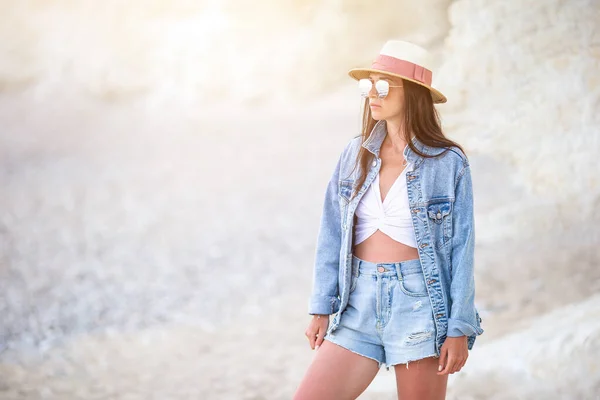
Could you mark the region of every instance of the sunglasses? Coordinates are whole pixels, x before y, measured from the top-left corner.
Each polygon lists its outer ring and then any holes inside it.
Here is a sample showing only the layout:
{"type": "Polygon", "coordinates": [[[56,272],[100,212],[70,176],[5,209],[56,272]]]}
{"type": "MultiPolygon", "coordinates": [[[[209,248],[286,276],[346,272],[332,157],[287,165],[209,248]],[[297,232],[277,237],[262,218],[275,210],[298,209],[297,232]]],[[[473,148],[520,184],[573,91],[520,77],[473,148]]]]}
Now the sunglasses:
{"type": "MultiPolygon", "coordinates": [[[[378,80],[375,84],[375,88],[377,92],[379,98],[384,99],[389,93],[389,87],[403,87],[401,86],[396,86],[390,85],[389,81],[383,80],[378,80]]],[[[360,94],[362,98],[367,98],[373,86],[373,82],[370,79],[365,78],[358,80],[358,85],[360,94]]]]}

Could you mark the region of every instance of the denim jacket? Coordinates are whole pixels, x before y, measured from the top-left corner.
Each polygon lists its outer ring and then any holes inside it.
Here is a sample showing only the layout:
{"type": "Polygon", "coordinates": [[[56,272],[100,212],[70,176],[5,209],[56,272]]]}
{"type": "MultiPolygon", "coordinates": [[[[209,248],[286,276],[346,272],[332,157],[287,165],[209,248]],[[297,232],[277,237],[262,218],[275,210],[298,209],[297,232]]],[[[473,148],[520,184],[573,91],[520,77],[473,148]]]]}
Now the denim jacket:
{"type": "MultiPolygon", "coordinates": [[[[421,157],[407,146],[405,153],[407,160],[413,164],[413,169],[406,174],[409,202],[419,255],[424,275],[429,298],[432,304],[436,329],[436,352],[439,357],[441,346],[447,337],[467,336],[468,350],[472,349],[476,336],[482,334],[481,319],[474,303],[475,293],[474,270],[474,247],[475,241],[472,184],[469,161],[457,147],[437,148],[426,146],[414,137],[412,142],[422,153],[430,155],[446,153],[438,157],[430,158],[421,157]]],[[[361,136],[351,139],[341,154],[327,187],[317,239],[312,291],[309,303],[309,314],[335,314],[327,332],[333,332],[339,325],[340,317],[348,302],[351,279],[354,214],[362,196],[379,172],[381,165],[379,154],[381,145],[387,133],[386,124],[383,120],[377,122],[369,138],[361,145],[375,155],[366,178],[355,198],[350,199],[358,178],[358,169],[352,171],[361,143],[361,136]]]]}

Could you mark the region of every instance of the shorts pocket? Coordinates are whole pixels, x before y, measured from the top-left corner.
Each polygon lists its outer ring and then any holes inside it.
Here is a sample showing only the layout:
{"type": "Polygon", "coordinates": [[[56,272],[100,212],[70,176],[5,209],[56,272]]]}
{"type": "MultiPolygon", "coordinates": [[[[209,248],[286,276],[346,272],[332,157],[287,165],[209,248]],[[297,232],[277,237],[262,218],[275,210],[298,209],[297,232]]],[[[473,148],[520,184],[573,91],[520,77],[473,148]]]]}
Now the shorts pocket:
{"type": "Polygon", "coordinates": [[[354,276],[352,276],[350,289],[349,292],[349,293],[353,293],[355,290],[357,285],[358,277],[354,276]]]}
{"type": "Polygon", "coordinates": [[[356,269],[356,265],[353,265],[349,291],[350,294],[354,292],[356,288],[358,280],[359,279],[357,271],[354,269],[356,269]]]}
{"type": "Polygon", "coordinates": [[[413,272],[415,273],[402,274],[402,278],[399,282],[400,288],[406,295],[417,297],[421,297],[428,296],[425,280],[423,274],[418,272],[413,272]]]}

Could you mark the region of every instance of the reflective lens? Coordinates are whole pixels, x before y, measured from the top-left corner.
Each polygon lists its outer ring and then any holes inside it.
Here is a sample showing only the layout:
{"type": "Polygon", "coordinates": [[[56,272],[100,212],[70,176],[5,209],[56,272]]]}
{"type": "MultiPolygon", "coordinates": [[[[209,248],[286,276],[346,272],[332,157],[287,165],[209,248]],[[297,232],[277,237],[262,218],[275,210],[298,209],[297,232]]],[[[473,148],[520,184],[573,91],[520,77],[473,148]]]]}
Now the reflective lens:
{"type": "Polygon", "coordinates": [[[365,98],[368,97],[370,91],[372,87],[372,83],[371,80],[367,79],[359,79],[358,84],[359,90],[361,97],[365,98]]]}
{"type": "MultiPolygon", "coordinates": [[[[372,80],[365,78],[358,80],[358,84],[361,97],[365,98],[368,97],[371,90],[373,86],[372,80]]],[[[389,90],[390,86],[388,81],[382,80],[378,80],[375,84],[375,88],[377,92],[379,98],[385,98],[389,94],[389,90]]]]}
{"type": "Polygon", "coordinates": [[[388,81],[383,80],[378,80],[375,85],[379,98],[383,98],[387,96],[388,95],[390,86],[388,81]]]}

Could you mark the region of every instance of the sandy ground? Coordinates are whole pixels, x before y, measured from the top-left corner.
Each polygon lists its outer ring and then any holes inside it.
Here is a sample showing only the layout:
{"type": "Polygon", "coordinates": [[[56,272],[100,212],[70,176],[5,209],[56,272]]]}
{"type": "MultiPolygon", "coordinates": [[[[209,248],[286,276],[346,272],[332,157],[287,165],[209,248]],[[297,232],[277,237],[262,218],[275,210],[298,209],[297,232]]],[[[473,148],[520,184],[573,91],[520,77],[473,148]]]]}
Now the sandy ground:
{"type": "MultiPolygon", "coordinates": [[[[306,314],[317,228],[324,187],[342,146],[357,133],[358,115],[352,107],[324,107],[325,101],[308,108],[280,107],[259,113],[215,109],[208,117],[170,108],[149,113],[135,106],[56,102],[37,106],[30,98],[0,98],[0,211],[0,337],[0,399],[290,399],[313,355],[303,334],[309,318],[306,314]]],[[[537,200],[506,177],[514,173],[509,164],[485,154],[472,154],[479,240],[476,266],[477,298],[485,332],[478,340],[466,369],[450,379],[449,398],[596,399],[600,372],[588,357],[599,343],[598,311],[600,284],[597,220],[509,238],[499,233],[516,222],[503,219],[508,210],[534,211],[537,200]],[[536,379],[531,360],[573,368],[580,376],[557,369],[555,375],[536,379]]],[[[382,371],[362,399],[394,399],[392,372],[382,371]]]]}

